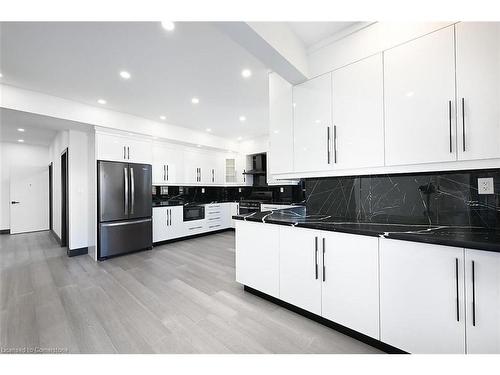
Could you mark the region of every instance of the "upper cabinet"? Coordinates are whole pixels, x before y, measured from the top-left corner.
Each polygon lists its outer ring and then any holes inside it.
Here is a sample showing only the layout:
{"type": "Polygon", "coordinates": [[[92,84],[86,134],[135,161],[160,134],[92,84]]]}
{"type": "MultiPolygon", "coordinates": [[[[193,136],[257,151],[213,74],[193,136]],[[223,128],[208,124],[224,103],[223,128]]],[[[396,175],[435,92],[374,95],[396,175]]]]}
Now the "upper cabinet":
{"type": "Polygon", "coordinates": [[[107,133],[96,133],[97,159],[102,160],[125,162],[148,164],[152,164],[153,155],[152,154],[152,142],[149,140],[136,137],[107,133]]]}
{"type": "Polygon", "coordinates": [[[385,102],[385,149],[387,165],[396,165],[456,161],[455,73],[454,28],[448,27],[384,52],[385,102]]]}
{"type": "Polygon", "coordinates": [[[382,55],[378,54],[337,70],[333,72],[333,159],[334,167],[341,169],[384,166],[384,134],[383,111],[383,72],[382,55]]]}
{"type": "MultiPolygon", "coordinates": [[[[328,73],[293,87],[293,133],[294,145],[293,160],[295,172],[301,172],[322,171],[330,168],[333,161],[333,157],[331,148],[332,132],[332,75],[328,73]]],[[[271,148],[271,155],[275,153],[271,148]]]]}
{"type": "Polygon", "coordinates": [[[269,122],[270,126],[269,133],[270,150],[268,156],[268,170],[269,174],[287,173],[293,172],[293,121],[292,98],[292,85],[274,72],[269,75],[269,122]]]}
{"type": "Polygon", "coordinates": [[[458,122],[457,126],[458,136],[458,159],[463,160],[494,158],[500,158],[500,23],[484,22],[465,22],[456,25],[456,59],[458,114],[458,122]]]}
{"type": "Polygon", "coordinates": [[[183,181],[183,152],[177,148],[170,147],[165,144],[158,143],[153,146],[153,184],[157,185],[166,184],[175,184],[183,181]]]}

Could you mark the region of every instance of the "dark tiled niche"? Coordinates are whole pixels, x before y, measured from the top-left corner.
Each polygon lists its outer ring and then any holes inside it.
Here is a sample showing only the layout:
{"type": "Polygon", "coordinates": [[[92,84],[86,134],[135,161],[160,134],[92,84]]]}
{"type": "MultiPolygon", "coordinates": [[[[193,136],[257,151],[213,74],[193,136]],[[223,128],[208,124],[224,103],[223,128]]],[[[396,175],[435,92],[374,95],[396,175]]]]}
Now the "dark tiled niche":
{"type": "Polygon", "coordinates": [[[306,197],[306,205],[308,214],[330,215],[333,220],[369,223],[375,223],[473,226],[500,229],[500,168],[492,170],[477,170],[385,175],[337,177],[310,179],[305,181],[306,197]],[[482,177],[493,177],[495,187],[495,195],[478,195],[477,179],[482,177]]]}

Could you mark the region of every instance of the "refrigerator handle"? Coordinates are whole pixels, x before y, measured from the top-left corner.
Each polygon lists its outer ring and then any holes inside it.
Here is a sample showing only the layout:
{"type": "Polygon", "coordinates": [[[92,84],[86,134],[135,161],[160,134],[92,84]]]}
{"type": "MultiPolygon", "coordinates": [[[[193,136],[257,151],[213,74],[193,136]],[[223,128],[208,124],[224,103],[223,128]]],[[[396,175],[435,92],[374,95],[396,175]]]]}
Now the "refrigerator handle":
{"type": "Polygon", "coordinates": [[[131,182],[131,208],[130,213],[133,214],[134,214],[135,199],[135,184],[134,175],[134,171],[133,167],[130,168],[131,182]]]}
{"type": "Polygon", "coordinates": [[[128,197],[128,170],[126,166],[124,169],[124,199],[125,207],[124,212],[125,210],[125,215],[128,215],[128,208],[129,210],[128,204],[129,206],[128,197]]]}

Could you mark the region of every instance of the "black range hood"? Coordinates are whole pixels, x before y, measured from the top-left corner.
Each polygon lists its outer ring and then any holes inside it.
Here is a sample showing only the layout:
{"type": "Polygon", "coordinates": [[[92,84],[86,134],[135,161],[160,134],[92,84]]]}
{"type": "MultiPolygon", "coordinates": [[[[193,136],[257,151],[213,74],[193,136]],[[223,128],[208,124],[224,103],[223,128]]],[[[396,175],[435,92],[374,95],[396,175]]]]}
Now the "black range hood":
{"type": "Polygon", "coordinates": [[[253,176],[253,187],[263,187],[267,186],[266,157],[266,152],[261,154],[257,154],[252,156],[252,169],[249,170],[243,173],[245,174],[253,176]]]}
{"type": "Polygon", "coordinates": [[[266,175],[266,154],[264,153],[262,154],[257,154],[252,156],[252,169],[245,172],[244,173],[244,174],[253,175],[266,175]]]}

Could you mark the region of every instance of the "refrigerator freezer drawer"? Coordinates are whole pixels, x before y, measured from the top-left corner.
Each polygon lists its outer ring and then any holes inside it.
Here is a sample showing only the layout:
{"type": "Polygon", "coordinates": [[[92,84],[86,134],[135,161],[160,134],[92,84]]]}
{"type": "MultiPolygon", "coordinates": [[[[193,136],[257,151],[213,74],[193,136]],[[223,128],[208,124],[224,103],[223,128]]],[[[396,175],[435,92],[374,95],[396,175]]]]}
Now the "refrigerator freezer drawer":
{"type": "Polygon", "coordinates": [[[134,220],[106,223],[99,224],[99,259],[139,250],[150,249],[152,246],[152,218],[134,220]]]}

